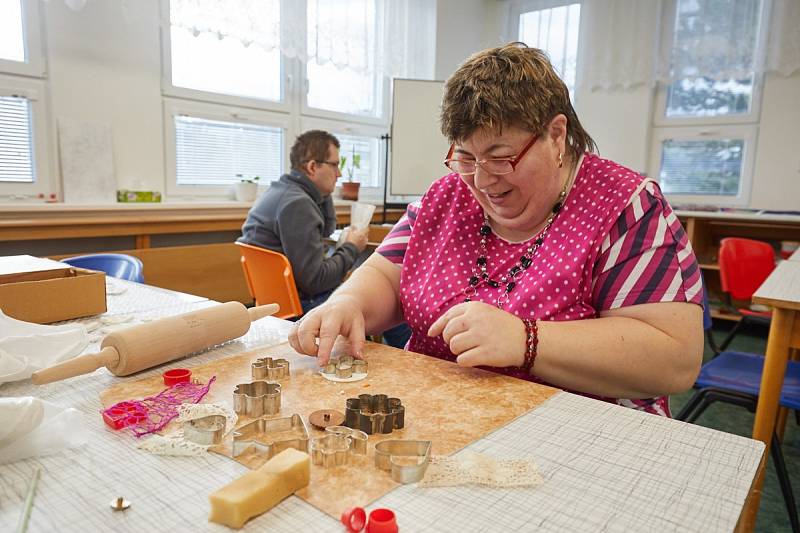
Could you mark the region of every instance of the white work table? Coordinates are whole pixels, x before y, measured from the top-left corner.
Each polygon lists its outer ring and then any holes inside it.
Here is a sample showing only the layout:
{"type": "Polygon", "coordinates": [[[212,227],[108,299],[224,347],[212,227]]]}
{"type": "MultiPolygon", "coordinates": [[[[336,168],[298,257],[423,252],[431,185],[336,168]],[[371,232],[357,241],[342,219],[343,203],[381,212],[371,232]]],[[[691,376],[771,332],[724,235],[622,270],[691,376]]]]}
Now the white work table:
{"type": "MultiPolygon", "coordinates": [[[[729,532],[735,528],[765,450],[762,442],[647,414],[562,392],[508,425],[470,445],[469,449],[501,458],[534,456],[545,483],[537,488],[497,489],[477,487],[419,488],[414,485],[401,486],[368,506],[393,508],[401,531],[668,531],[729,532]]],[[[37,466],[42,470],[28,531],[166,531],[228,531],[224,526],[208,523],[208,494],[243,474],[246,467],[213,453],[203,457],[168,457],[151,455],[136,448],[136,440],[130,433],[109,431],[100,417],[100,392],[121,381],[161,374],[166,368],[197,365],[206,361],[284,342],[291,323],[269,317],[254,323],[248,335],[202,354],[126,378],[115,377],[103,368],[91,374],[36,388],[28,380],[0,386],[0,396],[34,395],[84,413],[89,432],[88,445],[47,456],[0,466],[0,531],[15,530],[30,480],[37,466]],[[125,512],[112,512],[108,503],[122,495],[133,504],[125,512]]],[[[108,297],[110,313],[118,317],[130,312],[133,321],[181,313],[214,303],[207,300],[113,279],[113,285],[126,290],[108,297]]],[[[343,531],[342,524],[293,495],[266,514],[249,521],[244,531],[343,531]]]]}

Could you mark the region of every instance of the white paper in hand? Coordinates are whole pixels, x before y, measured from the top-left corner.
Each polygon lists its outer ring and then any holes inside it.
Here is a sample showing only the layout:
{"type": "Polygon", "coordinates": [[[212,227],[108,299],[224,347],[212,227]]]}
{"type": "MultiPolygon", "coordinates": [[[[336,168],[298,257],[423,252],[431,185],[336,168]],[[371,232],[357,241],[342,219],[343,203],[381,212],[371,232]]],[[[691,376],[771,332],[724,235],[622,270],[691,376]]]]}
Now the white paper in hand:
{"type": "MultiPolygon", "coordinates": [[[[376,206],[371,204],[353,203],[351,206],[350,226],[357,229],[364,229],[368,227],[371,221],[376,206]]],[[[348,228],[345,228],[340,235],[336,245],[337,248],[345,243],[348,228]]]]}

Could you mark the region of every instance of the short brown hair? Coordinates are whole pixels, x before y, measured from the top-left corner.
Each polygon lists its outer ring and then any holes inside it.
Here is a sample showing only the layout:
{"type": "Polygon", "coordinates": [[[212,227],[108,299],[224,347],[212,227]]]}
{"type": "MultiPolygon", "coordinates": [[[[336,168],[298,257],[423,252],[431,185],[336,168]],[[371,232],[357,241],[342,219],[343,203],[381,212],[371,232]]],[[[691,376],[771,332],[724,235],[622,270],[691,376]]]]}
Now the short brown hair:
{"type": "Polygon", "coordinates": [[[581,125],[571,104],[567,87],[558,76],[544,51],[516,42],[478,52],[467,59],[446,82],[441,111],[441,130],[451,143],[466,140],[478,129],[486,128],[501,132],[504,127],[514,126],[541,134],[555,115],[564,114],[567,119],[567,150],[575,161],[586,151],[596,151],[596,144],[581,125]]]}
{"type": "Polygon", "coordinates": [[[319,130],[310,130],[303,133],[297,137],[290,151],[290,161],[292,169],[297,170],[302,170],[302,166],[305,162],[312,161],[324,161],[328,156],[328,152],[330,145],[340,148],[340,141],[333,135],[325,131],[319,130]]]}

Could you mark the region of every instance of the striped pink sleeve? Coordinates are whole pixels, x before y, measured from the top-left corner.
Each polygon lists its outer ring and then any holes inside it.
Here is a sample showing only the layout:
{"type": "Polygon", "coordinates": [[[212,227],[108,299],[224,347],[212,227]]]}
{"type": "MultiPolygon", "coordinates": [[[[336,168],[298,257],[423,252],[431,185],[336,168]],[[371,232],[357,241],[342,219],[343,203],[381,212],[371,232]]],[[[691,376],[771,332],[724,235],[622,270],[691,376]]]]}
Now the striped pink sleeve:
{"type": "Polygon", "coordinates": [[[420,206],[420,202],[414,202],[408,205],[406,212],[395,225],[379,246],[376,251],[397,265],[402,265],[403,260],[418,212],[420,206]]]}
{"type": "Polygon", "coordinates": [[[593,284],[593,301],[595,309],[599,311],[646,303],[665,302],[690,302],[702,305],[702,286],[699,268],[689,240],[682,226],[655,182],[647,180],[635,194],[602,244],[598,260],[595,265],[593,284]]]}

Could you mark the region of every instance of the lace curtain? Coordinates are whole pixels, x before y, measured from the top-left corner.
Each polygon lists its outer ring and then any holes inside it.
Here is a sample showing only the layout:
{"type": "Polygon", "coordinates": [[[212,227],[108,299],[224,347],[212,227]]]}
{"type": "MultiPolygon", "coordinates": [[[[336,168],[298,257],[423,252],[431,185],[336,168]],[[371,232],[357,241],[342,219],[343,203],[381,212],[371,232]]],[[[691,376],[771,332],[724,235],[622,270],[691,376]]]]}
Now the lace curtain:
{"type": "MultiPolygon", "coordinates": [[[[584,51],[578,82],[592,90],[613,90],[653,84],[657,81],[668,83],[682,78],[703,77],[720,80],[757,74],[776,73],[787,77],[800,71],[800,0],[579,0],[556,2],[552,0],[514,0],[510,4],[525,4],[526,9],[543,9],[558,4],[581,2],[581,47],[584,51]],[[681,45],[675,54],[672,47],[677,18],[681,45]],[[768,20],[758,35],[758,23],[762,15],[768,20]]],[[[516,39],[516,19],[507,23],[509,40],[516,39]]]]}
{"type": "Polygon", "coordinates": [[[214,0],[170,0],[171,25],[189,30],[196,36],[202,33],[212,33],[220,39],[230,38],[239,40],[246,46],[257,45],[267,50],[279,48],[285,56],[322,64],[331,63],[338,68],[390,76],[432,78],[434,69],[436,3],[423,0],[308,0],[304,2],[273,0],[240,0],[221,2],[214,0]]]}

